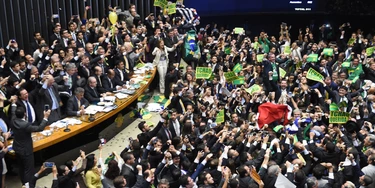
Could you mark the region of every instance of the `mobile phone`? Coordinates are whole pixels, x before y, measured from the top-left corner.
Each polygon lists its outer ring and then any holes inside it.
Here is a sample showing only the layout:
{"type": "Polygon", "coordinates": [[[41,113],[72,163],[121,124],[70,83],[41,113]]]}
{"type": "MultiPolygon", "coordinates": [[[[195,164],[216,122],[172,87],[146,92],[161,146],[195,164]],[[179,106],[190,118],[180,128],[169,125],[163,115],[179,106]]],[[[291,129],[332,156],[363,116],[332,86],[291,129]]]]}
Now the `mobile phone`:
{"type": "Polygon", "coordinates": [[[14,38],[13,40],[12,38],[11,43],[15,43],[16,42],[14,38]]]}
{"type": "Polygon", "coordinates": [[[53,13],[52,18],[56,19],[54,18],[59,18],[59,15],[58,14],[54,14],[53,13]]]}
{"type": "Polygon", "coordinates": [[[48,168],[52,168],[55,164],[54,162],[45,162],[44,165],[44,167],[48,168]]]}
{"type": "Polygon", "coordinates": [[[44,109],[46,111],[50,110],[49,109],[49,104],[45,104],[44,109]]]}
{"type": "Polygon", "coordinates": [[[107,144],[106,143],[106,139],[102,138],[100,140],[101,145],[107,144]]]}

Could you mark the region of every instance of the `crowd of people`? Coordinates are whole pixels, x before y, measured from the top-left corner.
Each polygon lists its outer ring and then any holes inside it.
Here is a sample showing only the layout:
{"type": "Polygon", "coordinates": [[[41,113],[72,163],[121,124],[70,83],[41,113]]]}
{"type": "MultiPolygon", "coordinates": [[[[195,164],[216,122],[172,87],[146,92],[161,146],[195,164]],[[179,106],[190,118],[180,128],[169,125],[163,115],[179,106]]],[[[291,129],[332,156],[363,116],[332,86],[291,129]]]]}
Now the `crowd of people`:
{"type": "Polygon", "coordinates": [[[0,50],[1,61],[0,72],[0,106],[2,146],[0,169],[4,177],[0,179],[3,188],[7,171],[4,155],[8,152],[7,139],[12,136],[14,140],[13,145],[19,167],[19,176],[24,185],[35,188],[36,182],[48,165],[43,165],[36,174],[34,164],[32,132],[42,131],[44,127],[66,116],[82,116],[87,105],[102,101],[103,97],[114,91],[127,87],[136,64],[140,61],[153,63],[159,74],[150,88],[171,100],[160,113],[160,122],[152,129],[145,121],[138,124],[141,133],[118,155],[115,151],[110,157],[91,154],[86,156],[84,152],[76,159],[52,166],[53,182],[51,187],[68,188],[86,187],[145,188],[149,187],[170,188],[221,187],[225,188],[272,187],[296,187],[300,188],[333,187],[375,187],[375,136],[374,131],[375,71],[374,50],[366,50],[375,44],[375,36],[366,35],[360,30],[353,30],[349,22],[340,26],[337,40],[327,36],[324,24],[318,33],[314,33],[309,27],[302,29],[292,38],[286,23],[280,24],[280,36],[268,36],[265,31],[256,36],[247,36],[245,31],[237,32],[212,24],[200,28],[199,16],[188,18],[184,15],[159,15],[151,14],[142,21],[137,14],[135,5],[130,5],[128,17],[111,27],[108,19],[87,18],[87,12],[82,18],[73,16],[68,25],[68,29],[62,29],[59,22],[53,21],[53,34],[46,41],[39,32],[35,32],[29,55],[14,40],[10,40],[8,45],[0,50]],[[187,31],[196,31],[196,37],[188,42],[198,46],[200,56],[189,56],[184,45],[187,31]],[[348,122],[330,123],[331,111],[345,112],[349,113],[348,122]],[[197,79],[196,67],[208,67],[212,71],[211,78],[197,79]],[[243,78],[243,82],[237,83],[227,81],[226,73],[237,69],[236,76],[243,78]],[[322,80],[313,79],[307,75],[313,70],[322,76],[322,80]],[[188,64],[182,72],[180,66],[181,58],[188,64]],[[311,60],[312,54],[317,54],[316,60],[311,60]],[[332,49],[332,53],[326,53],[326,49],[332,49]]]}

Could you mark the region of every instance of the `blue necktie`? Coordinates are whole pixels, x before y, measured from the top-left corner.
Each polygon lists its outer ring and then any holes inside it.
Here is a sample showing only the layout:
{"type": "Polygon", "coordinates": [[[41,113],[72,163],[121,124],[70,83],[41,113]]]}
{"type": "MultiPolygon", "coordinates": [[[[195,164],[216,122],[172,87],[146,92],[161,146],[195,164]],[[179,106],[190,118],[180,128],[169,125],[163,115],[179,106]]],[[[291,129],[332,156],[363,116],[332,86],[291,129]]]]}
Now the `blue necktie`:
{"type": "Polygon", "coordinates": [[[26,101],[27,109],[28,122],[32,123],[32,115],[30,106],[28,101],[26,101]]]}

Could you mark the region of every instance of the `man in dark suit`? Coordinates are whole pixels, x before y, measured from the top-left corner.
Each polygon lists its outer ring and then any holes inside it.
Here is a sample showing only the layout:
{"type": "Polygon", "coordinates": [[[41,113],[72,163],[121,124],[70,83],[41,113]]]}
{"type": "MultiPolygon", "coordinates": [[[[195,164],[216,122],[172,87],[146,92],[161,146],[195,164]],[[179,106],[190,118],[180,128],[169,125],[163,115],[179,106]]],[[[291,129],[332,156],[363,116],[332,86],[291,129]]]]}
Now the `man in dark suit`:
{"type": "Polygon", "coordinates": [[[61,90],[67,89],[63,86],[59,86],[56,84],[54,79],[52,75],[46,75],[45,78],[44,82],[42,86],[38,91],[38,101],[35,106],[37,117],[38,122],[41,122],[43,117],[43,112],[45,108],[45,105],[48,105],[51,110],[51,112],[48,124],[51,124],[61,119],[61,110],[60,105],[62,104],[58,91],[63,91],[61,90]]]}
{"type": "Polygon", "coordinates": [[[164,95],[166,99],[169,99],[171,92],[171,85],[172,83],[176,83],[178,79],[178,68],[176,68],[172,66],[170,66],[167,71],[167,73],[165,77],[165,90],[164,95]]]}
{"type": "Polygon", "coordinates": [[[103,86],[103,78],[104,74],[102,74],[103,72],[101,71],[103,71],[101,67],[97,66],[94,69],[94,73],[93,77],[96,79],[97,83],[96,87],[99,92],[101,93],[105,93],[106,91],[103,86]]]}
{"type": "Polygon", "coordinates": [[[268,60],[264,61],[263,64],[263,81],[267,91],[267,96],[269,92],[273,92],[277,90],[277,84],[280,78],[279,67],[276,63],[274,54],[269,54],[268,56],[268,60]]]}
{"type": "Polygon", "coordinates": [[[134,168],[135,160],[135,159],[134,155],[130,152],[126,153],[120,157],[122,157],[125,163],[124,164],[122,168],[121,175],[123,175],[126,180],[127,184],[127,186],[132,187],[135,185],[137,179],[136,178],[136,172],[134,168]]]}
{"type": "Polygon", "coordinates": [[[56,25],[53,30],[53,34],[50,36],[50,40],[49,41],[51,46],[54,42],[54,41],[58,41],[58,43],[60,43],[62,38],[61,37],[60,33],[61,29],[61,26],[57,25],[56,25]]]}
{"type": "Polygon", "coordinates": [[[169,130],[168,121],[164,121],[162,127],[159,131],[157,135],[157,137],[162,141],[160,142],[164,144],[163,148],[164,147],[165,148],[167,144],[167,141],[171,141],[173,139],[172,132],[169,130]]]}
{"type": "Polygon", "coordinates": [[[84,98],[84,95],[85,91],[83,88],[79,87],[77,87],[74,93],[75,95],[69,98],[69,99],[67,102],[67,116],[80,116],[84,114],[84,109],[89,106],[89,104],[88,100],[84,98]]]}
{"type": "Polygon", "coordinates": [[[168,111],[164,110],[161,114],[162,119],[153,130],[151,130],[149,125],[144,121],[143,121],[138,124],[138,128],[143,132],[139,134],[137,136],[140,144],[145,148],[150,140],[157,135],[160,130],[162,127],[164,122],[168,115],[168,111]]]}
{"type": "Polygon", "coordinates": [[[103,96],[103,93],[100,93],[98,89],[97,88],[97,81],[95,77],[89,77],[87,86],[85,87],[85,91],[84,96],[89,102],[90,103],[100,102],[101,100],[101,98],[99,97],[103,96]]]}
{"type": "Polygon", "coordinates": [[[19,82],[21,82],[22,79],[24,79],[24,72],[23,74],[20,70],[20,67],[19,62],[15,61],[13,61],[10,65],[10,79],[17,80],[19,82]]]}
{"type": "Polygon", "coordinates": [[[30,43],[30,47],[31,51],[30,52],[32,53],[38,49],[39,47],[39,43],[41,39],[42,39],[41,34],[40,32],[34,32],[34,37],[32,41],[30,43]]]}
{"type": "Polygon", "coordinates": [[[99,67],[102,68],[102,73],[100,74],[104,75],[107,71],[109,68],[104,61],[106,57],[110,55],[110,51],[105,52],[103,48],[99,49],[98,48],[98,53],[100,57],[100,59],[98,61],[94,62],[93,61],[92,68],[96,69],[94,68],[97,66],[99,67]]]}
{"type": "Polygon", "coordinates": [[[19,174],[23,185],[24,183],[30,182],[31,178],[34,174],[34,164],[33,145],[33,141],[31,137],[31,132],[38,132],[43,131],[48,121],[51,111],[44,111],[43,117],[43,121],[41,122],[39,126],[34,126],[29,122],[26,121],[26,112],[25,108],[20,106],[18,107],[14,104],[12,104],[11,108],[13,128],[14,141],[13,142],[13,148],[16,154],[19,164],[19,174]]]}
{"type": "Polygon", "coordinates": [[[22,88],[17,91],[17,93],[18,99],[16,103],[17,106],[19,107],[23,107],[26,111],[26,121],[32,123],[30,124],[35,124],[36,122],[36,114],[35,110],[33,106],[37,106],[35,105],[35,101],[29,100],[33,98],[28,96],[30,95],[29,94],[27,90],[23,88],[22,88]]]}
{"type": "MultiPolygon", "coordinates": [[[[165,46],[169,47],[167,48],[172,48],[179,42],[177,36],[174,35],[174,29],[172,28],[168,30],[168,36],[165,38],[164,39],[165,46]]],[[[177,51],[176,49],[168,53],[169,63],[171,66],[173,63],[177,63],[177,51]]]]}
{"type": "Polygon", "coordinates": [[[151,36],[154,32],[157,24],[155,20],[155,17],[153,13],[149,13],[151,14],[148,16],[144,22],[145,25],[148,32],[147,33],[147,37],[151,36]]]}
{"type": "MultiPolygon", "coordinates": [[[[124,61],[120,60],[118,60],[117,62],[116,60],[115,66],[115,70],[114,68],[115,74],[115,79],[121,82],[127,83],[125,82],[130,80],[130,79],[128,74],[125,68],[125,66],[124,61]]],[[[123,57],[126,58],[126,57],[127,56],[123,57]]]]}
{"type": "Polygon", "coordinates": [[[168,124],[169,122],[169,130],[171,131],[172,137],[173,138],[177,136],[178,137],[180,137],[182,129],[182,121],[183,119],[179,118],[181,117],[177,115],[177,111],[176,110],[172,110],[170,118],[168,124]]]}
{"type": "Polygon", "coordinates": [[[103,87],[107,92],[111,92],[119,90],[125,85],[125,83],[120,81],[116,79],[115,71],[111,69],[109,69],[106,77],[105,75],[102,80],[103,86],[103,87]]]}

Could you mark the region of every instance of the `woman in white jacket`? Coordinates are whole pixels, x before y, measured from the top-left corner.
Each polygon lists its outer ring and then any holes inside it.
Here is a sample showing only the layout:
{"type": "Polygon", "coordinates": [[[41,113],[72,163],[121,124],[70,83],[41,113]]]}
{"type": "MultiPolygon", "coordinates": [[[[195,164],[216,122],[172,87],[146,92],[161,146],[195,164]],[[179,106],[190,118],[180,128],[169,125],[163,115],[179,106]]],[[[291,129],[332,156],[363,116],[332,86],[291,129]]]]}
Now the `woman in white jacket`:
{"type": "Polygon", "coordinates": [[[155,48],[152,53],[155,57],[153,61],[154,66],[157,66],[157,68],[159,75],[159,83],[160,93],[163,94],[164,94],[165,86],[165,77],[167,72],[168,64],[169,66],[168,52],[174,51],[175,50],[175,46],[174,46],[171,48],[164,46],[164,42],[163,40],[159,40],[155,48]]]}

